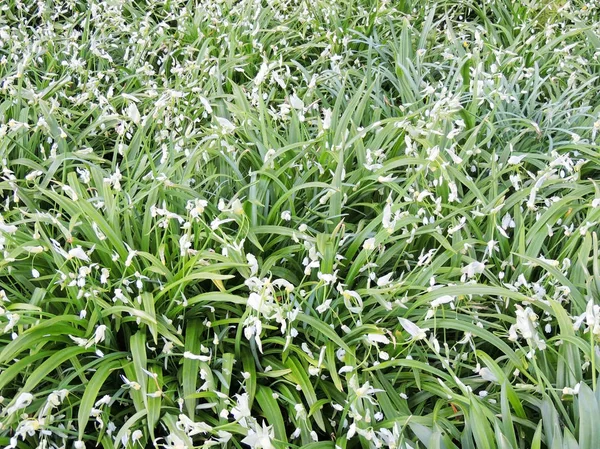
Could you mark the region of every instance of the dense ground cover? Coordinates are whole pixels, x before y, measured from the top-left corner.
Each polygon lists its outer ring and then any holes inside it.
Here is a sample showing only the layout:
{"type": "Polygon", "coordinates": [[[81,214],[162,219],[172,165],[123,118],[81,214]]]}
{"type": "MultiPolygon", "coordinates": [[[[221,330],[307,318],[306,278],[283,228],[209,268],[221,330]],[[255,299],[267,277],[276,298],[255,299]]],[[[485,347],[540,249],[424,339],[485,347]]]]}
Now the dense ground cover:
{"type": "Polygon", "coordinates": [[[13,448],[153,447],[356,448],[599,448],[600,280],[597,233],[600,218],[599,87],[600,19],[597,2],[422,1],[348,0],[4,1],[0,3],[0,251],[0,445],[13,448]]]}

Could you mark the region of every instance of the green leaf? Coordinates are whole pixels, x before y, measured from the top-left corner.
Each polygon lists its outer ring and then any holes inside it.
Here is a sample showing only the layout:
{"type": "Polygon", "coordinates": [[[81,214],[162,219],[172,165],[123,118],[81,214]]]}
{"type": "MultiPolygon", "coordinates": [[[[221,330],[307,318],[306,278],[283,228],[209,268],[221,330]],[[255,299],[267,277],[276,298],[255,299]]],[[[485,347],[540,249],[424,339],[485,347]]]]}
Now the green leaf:
{"type": "Polygon", "coordinates": [[[105,363],[101,363],[99,367],[90,380],[87,385],[79,405],[78,416],[78,439],[82,440],[85,433],[85,429],[90,416],[90,413],[96,401],[98,394],[107,378],[111,375],[112,371],[118,368],[121,364],[121,360],[111,360],[105,363]]]}

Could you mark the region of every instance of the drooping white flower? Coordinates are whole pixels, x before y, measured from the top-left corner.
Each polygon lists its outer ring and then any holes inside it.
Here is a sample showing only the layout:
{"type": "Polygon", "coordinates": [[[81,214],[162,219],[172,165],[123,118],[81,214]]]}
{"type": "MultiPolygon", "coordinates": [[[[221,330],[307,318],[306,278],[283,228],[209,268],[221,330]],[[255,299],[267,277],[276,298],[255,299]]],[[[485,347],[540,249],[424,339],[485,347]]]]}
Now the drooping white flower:
{"type": "Polygon", "coordinates": [[[20,410],[25,408],[31,404],[33,400],[33,394],[26,392],[22,392],[16,399],[14,404],[6,409],[5,414],[10,415],[16,411],[20,410]]]}
{"type": "Polygon", "coordinates": [[[327,108],[323,110],[323,129],[325,130],[330,129],[331,125],[332,115],[332,110],[329,108],[327,108]]]}
{"type": "Polygon", "coordinates": [[[222,117],[218,117],[214,116],[219,125],[222,130],[226,133],[230,133],[234,131],[235,131],[236,127],[231,121],[226,118],[222,117]]]}
{"type": "Polygon", "coordinates": [[[478,261],[474,261],[469,264],[462,268],[461,267],[461,271],[468,279],[473,278],[476,274],[480,274],[484,272],[485,268],[485,264],[478,261]]]}
{"type": "Polygon", "coordinates": [[[249,296],[247,304],[253,309],[264,315],[268,317],[272,315],[274,305],[269,296],[259,294],[255,292],[251,292],[249,296]]]}
{"type": "Polygon", "coordinates": [[[321,314],[325,313],[328,309],[329,311],[332,301],[332,299],[327,299],[320,305],[316,307],[317,312],[321,314]]]}
{"type": "Polygon", "coordinates": [[[187,234],[183,234],[180,238],[179,240],[180,254],[182,257],[188,254],[191,250],[192,244],[191,240],[192,240],[194,236],[192,235],[187,234]]]}
{"type": "Polygon", "coordinates": [[[140,430],[138,429],[134,431],[131,436],[132,443],[134,443],[141,439],[143,435],[143,432],[140,430]]]}
{"type": "Polygon", "coordinates": [[[374,238],[368,238],[370,239],[366,239],[363,243],[363,248],[368,251],[370,251],[374,249],[376,244],[376,239],[374,238]]]}
{"type": "Polygon", "coordinates": [[[7,234],[11,234],[15,233],[18,229],[17,226],[13,225],[8,225],[4,223],[0,223],[0,232],[6,233],[7,234]]]}
{"type": "Polygon", "coordinates": [[[89,262],[90,260],[89,256],[86,253],[81,246],[78,245],[78,246],[68,251],[68,257],[66,258],[71,259],[76,258],[85,262],[89,262]]]}
{"type": "Polygon", "coordinates": [[[455,299],[454,296],[449,295],[445,295],[435,299],[430,303],[433,308],[437,307],[443,304],[446,304],[451,302],[455,299]]]}
{"type": "Polygon", "coordinates": [[[101,274],[100,283],[104,285],[105,284],[108,282],[109,277],[110,273],[108,269],[106,268],[102,268],[101,270],[101,274]]]}
{"type": "Polygon", "coordinates": [[[349,311],[353,313],[361,313],[363,309],[363,302],[361,296],[357,292],[350,290],[344,290],[340,287],[339,289],[344,301],[344,304],[349,311]]]}
{"type": "Polygon", "coordinates": [[[41,253],[46,249],[42,246],[23,246],[22,248],[26,251],[31,254],[37,254],[41,253]]]}
{"type": "Polygon", "coordinates": [[[358,378],[355,373],[350,379],[349,384],[350,390],[355,392],[357,398],[368,399],[372,404],[376,404],[375,403],[372,397],[375,393],[381,392],[385,390],[373,388],[368,380],[363,385],[359,385],[358,378]]]}
{"type": "Polygon", "coordinates": [[[88,340],[84,338],[77,337],[70,335],[69,336],[78,346],[85,347],[88,345],[88,340]]]}
{"type": "Polygon", "coordinates": [[[510,156],[507,162],[508,165],[518,165],[526,156],[527,158],[527,154],[523,154],[521,155],[514,155],[510,156]]]}
{"type": "Polygon", "coordinates": [[[189,351],[185,351],[183,355],[184,358],[194,360],[203,361],[201,362],[206,362],[210,361],[210,356],[201,355],[197,355],[192,353],[189,351]]]}
{"type": "Polygon", "coordinates": [[[594,299],[590,299],[587,304],[585,314],[585,320],[589,330],[597,337],[600,337],[600,305],[594,303],[594,299]]]}
{"type": "Polygon", "coordinates": [[[140,123],[141,119],[140,113],[134,101],[128,106],[127,112],[127,116],[132,122],[136,124],[136,125],[140,123]]]}
{"type": "Polygon", "coordinates": [[[253,339],[257,346],[260,352],[262,353],[262,343],[260,337],[261,332],[262,334],[262,323],[260,319],[255,316],[248,316],[243,323],[244,329],[244,335],[248,341],[253,339]]]}
{"type": "Polygon", "coordinates": [[[265,61],[264,60],[258,72],[254,79],[254,83],[256,86],[260,86],[263,82],[269,70],[269,64],[265,61]]]}
{"type": "Polygon", "coordinates": [[[208,114],[212,114],[213,110],[211,106],[209,101],[204,97],[203,96],[199,96],[200,101],[208,114]]]}
{"type": "Polygon", "coordinates": [[[369,342],[373,344],[377,344],[380,343],[386,345],[390,343],[389,339],[384,335],[381,334],[369,333],[366,337],[369,342]]]}
{"type": "Polygon", "coordinates": [[[137,250],[134,250],[131,248],[126,244],[124,245],[126,246],[128,251],[128,255],[125,262],[125,267],[129,267],[131,264],[133,260],[133,258],[137,256],[138,252],[137,250]]]}
{"type": "Polygon", "coordinates": [[[106,333],[107,327],[106,325],[100,325],[96,328],[94,336],[94,343],[97,344],[104,341],[106,333]]]}
{"type": "Polygon", "coordinates": [[[251,276],[255,276],[258,272],[259,268],[257,259],[256,258],[253,254],[249,253],[247,255],[246,253],[246,258],[250,267],[251,275],[251,276]]]}
{"type": "Polygon", "coordinates": [[[141,389],[141,385],[137,382],[135,381],[131,381],[126,377],[123,375],[121,375],[121,377],[123,381],[126,386],[135,390],[138,391],[141,389]]]}
{"type": "Polygon", "coordinates": [[[194,436],[194,435],[207,433],[212,431],[212,427],[204,422],[195,422],[184,414],[179,414],[179,421],[184,429],[186,434],[189,436],[194,436]]]}
{"type": "Polygon", "coordinates": [[[387,203],[385,206],[383,211],[382,222],[383,227],[390,233],[394,233],[395,224],[395,220],[392,219],[392,208],[390,203],[387,203]]]}
{"type": "Polygon", "coordinates": [[[391,279],[393,273],[388,273],[387,275],[380,277],[377,280],[377,286],[380,287],[384,287],[388,285],[392,282],[391,279]]]}
{"type": "Polygon", "coordinates": [[[294,93],[290,98],[290,105],[295,109],[299,110],[303,110],[304,108],[304,102],[294,93]]]}
{"type": "Polygon", "coordinates": [[[406,331],[410,334],[413,340],[417,340],[426,339],[427,335],[426,333],[430,328],[426,328],[422,329],[420,328],[410,320],[400,317],[399,318],[400,323],[404,329],[406,331]]]}

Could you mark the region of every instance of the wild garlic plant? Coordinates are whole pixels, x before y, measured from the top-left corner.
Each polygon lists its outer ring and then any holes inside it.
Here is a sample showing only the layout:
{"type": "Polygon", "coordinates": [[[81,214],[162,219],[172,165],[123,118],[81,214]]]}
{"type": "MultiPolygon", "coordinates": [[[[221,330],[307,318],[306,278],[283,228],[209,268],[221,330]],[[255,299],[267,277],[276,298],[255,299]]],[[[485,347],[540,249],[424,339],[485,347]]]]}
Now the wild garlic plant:
{"type": "Polygon", "coordinates": [[[600,447],[600,431],[595,421],[600,411],[600,267],[597,232],[600,221],[599,84],[600,4],[591,1],[241,0],[76,0],[38,1],[7,0],[0,5],[0,446],[7,448],[295,448],[594,449],[600,447]]]}

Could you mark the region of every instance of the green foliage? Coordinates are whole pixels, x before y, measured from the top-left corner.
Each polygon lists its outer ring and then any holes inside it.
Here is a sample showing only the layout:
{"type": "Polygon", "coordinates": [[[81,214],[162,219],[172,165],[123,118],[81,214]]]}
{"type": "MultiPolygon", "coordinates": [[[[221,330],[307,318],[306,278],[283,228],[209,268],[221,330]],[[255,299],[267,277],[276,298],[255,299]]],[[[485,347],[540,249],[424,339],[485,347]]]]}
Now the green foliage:
{"type": "Polygon", "coordinates": [[[596,2],[300,0],[7,1],[0,5],[0,395],[0,445],[13,448],[253,447],[260,448],[594,449],[600,447],[599,412],[600,266],[597,233],[600,220],[599,79],[600,16],[596,2]]]}

